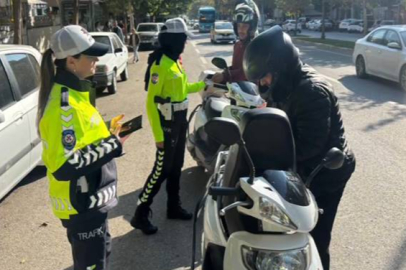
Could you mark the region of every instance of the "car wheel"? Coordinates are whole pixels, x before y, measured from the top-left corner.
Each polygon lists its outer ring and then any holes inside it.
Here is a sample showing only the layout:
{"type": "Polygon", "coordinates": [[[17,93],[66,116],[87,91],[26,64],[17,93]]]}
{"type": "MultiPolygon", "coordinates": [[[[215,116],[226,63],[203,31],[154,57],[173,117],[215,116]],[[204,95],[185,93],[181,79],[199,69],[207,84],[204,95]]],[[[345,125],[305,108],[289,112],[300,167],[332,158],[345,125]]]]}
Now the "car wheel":
{"type": "Polygon", "coordinates": [[[128,79],[128,64],[127,64],[124,70],[120,75],[122,81],[127,81],[128,79]]]}
{"type": "Polygon", "coordinates": [[[406,66],[403,66],[400,73],[400,80],[399,78],[400,85],[403,91],[406,91],[406,66]]]}
{"type": "Polygon", "coordinates": [[[363,78],[362,79],[367,77],[365,61],[363,57],[362,56],[358,56],[356,62],[356,73],[359,78],[363,78]]]}
{"type": "Polygon", "coordinates": [[[108,87],[108,93],[111,94],[115,94],[117,90],[117,82],[116,71],[114,71],[113,74],[113,80],[111,85],[109,86],[108,87]]]}
{"type": "Polygon", "coordinates": [[[211,39],[211,43],[214,44],[215,43],[213,39],[211,39]]]}

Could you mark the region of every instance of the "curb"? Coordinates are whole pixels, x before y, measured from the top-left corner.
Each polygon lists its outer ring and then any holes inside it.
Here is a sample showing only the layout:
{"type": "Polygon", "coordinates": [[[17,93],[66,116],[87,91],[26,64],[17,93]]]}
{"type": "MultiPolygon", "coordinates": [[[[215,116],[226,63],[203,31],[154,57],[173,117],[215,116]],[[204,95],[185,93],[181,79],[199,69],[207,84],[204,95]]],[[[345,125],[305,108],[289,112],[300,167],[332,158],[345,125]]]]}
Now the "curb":
{"type": "Polygon", "coordinates": [[[298,38],[294,38],[294,42],[295,41],[299,43],[302,43],[310,45],[316,45],[321,46],[332,49],[340,49],[348,52],[351,53],[353,52],[353,49],[351,49],[344,47],[331,45],[317,42],[312,42],[299,39],[298,38]]]}

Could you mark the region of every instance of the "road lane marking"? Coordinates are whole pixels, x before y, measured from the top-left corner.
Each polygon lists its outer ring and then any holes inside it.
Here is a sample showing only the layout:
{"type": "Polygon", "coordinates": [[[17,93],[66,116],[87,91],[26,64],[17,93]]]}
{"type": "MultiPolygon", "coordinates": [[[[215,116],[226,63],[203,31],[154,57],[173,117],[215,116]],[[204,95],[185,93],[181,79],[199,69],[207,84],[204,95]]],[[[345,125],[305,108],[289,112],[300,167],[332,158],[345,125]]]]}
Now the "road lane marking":
{"type": "Polygon", "coordinates": [[[200,54],[200,50],[199,49],[195,49],[198,54],[200,54]]]}
{"type": "Polygon", "coordinates": [[[193,45],[192,46],[196,48],[196,46],[195,42],[189,42],[193,45]]]}
{"type": "Polygon", "coordinates": [[[204,65],[205,64],[206,66],[207,62],[206,59],[204,57],[200,57],[200,58],[204,65]]]}

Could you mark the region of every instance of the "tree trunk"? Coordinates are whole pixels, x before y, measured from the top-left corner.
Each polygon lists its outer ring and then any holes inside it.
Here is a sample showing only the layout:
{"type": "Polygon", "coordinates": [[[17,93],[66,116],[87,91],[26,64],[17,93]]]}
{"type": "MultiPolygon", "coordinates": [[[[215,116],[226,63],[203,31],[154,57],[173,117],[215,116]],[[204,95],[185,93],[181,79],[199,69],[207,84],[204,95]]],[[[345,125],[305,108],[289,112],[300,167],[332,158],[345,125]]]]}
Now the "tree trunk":
{"type": "Polygon", "coordinates": [[[325,1],[327,0],[322,0],[322,17],[321,32],[321,39],[325,39],[325,16],[326,18],[325,13],[325,1]]]}
{"type": "Polygon", "coordinates": [[[367,15],[367,5],[366,0],[363,0],[363,25],[364,25],[363,29],[363,33],[365,36],[368,32],[368,28],[367,15]]]}
{"type": "Polygon", "coordinates": [[[73,24],[74,24],[78,25],[79,23],[79,0],[73,0],[73,24]]]}
{"type": "Polygon", "coordinates": [[[22,4],[21,0],[13,0],[13,7],[14,27],[14,38],[13,43],[16,44],[21,44],[23,43],[22,36],[22,4]]]}
{"type": "Polygon", "coordinates": [[[298,12],[293,13],[296,15],[294,15],[295,17],[295,25],[294,36],[298,35],[297,34],[298,22],[298,12]]]}

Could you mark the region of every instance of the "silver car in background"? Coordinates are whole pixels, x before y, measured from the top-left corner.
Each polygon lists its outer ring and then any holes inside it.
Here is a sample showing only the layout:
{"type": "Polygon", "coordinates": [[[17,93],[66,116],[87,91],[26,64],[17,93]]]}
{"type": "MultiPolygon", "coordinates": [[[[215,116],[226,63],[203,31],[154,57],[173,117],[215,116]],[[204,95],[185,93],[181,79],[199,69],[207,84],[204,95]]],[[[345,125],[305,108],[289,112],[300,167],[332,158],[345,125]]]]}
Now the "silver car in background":
{"type": "Polygon", "coordinates": [[[353,54],[353,61],[356,67],[357,76],[361,78],[365,78],[369,75],[373,75],[379,77],[397,82],[399,82],[403,90],[406,91],[406,25],[401,25],[397,26],[387,26],[378,28],[363,38],[359,39],[356,43],[353,54]]]}
{"type": "Polygon", "coordinates": [[[140,45],[144,47],[145,46],[151,47],[155,48],[159,46],[158,37],[159,32],[160,33],[161,29],[164,24],[162,23],[139,23],[137,27],[137,31],[140,38],[140,45]]]}

